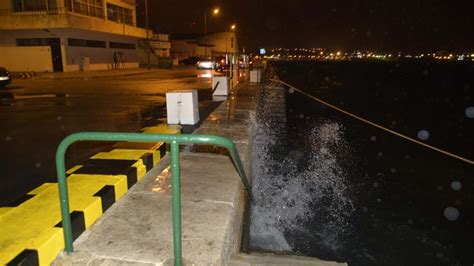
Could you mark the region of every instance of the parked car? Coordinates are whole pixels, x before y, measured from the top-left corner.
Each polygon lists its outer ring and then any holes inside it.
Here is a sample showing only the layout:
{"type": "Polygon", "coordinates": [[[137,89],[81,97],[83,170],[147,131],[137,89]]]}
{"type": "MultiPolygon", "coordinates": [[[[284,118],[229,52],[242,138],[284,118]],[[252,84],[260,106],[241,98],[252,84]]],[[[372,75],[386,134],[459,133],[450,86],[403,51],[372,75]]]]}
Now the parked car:
{"type": "Polygon", "coordinates": [[[0,88],[2,88],[11,83],[11,75],[5,68],[1,67],[0,68],[0,88]]]}
{"type": "Polygon", "coordinates": [[[213,59],[207,58],[209,59],[202,59],[197,62],[196,67],[197,65],[197,69],[204,69],[211,70],[216,68],[216,63],[213,59]]]}
{"type": "Polygon", "coordinates": [[[179,61],[179,65],[195,65],[199,62],[200,58],[196,56],[192,57],[190,57],[180,60],[179,61]]]}

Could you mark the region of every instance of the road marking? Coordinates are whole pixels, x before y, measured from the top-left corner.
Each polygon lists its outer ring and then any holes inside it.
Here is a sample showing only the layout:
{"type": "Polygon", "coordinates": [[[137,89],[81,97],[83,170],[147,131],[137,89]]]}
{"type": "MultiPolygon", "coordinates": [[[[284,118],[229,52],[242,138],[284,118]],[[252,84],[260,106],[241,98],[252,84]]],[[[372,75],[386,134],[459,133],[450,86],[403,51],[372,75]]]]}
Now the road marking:
{"type": "MultiPolygon", "coordinates": [[[[114,145],[115,149],[111,151],[98,153],[82,164],[75,166],[67,171],[71,215],[73,222],[73,234],[76,238],[86,229],[93,225],[96,220],[115,202],[121,198],[132,185],[144,177],[148,171],[162,159],[166,152],[166,144],[162,142],[158,143],[141,143],[121,142],[114,145]]],[[[60,223],[61,219],[58,196],[58,183],[46,183],[26,194],[32,197],[21,203],[16,207],[8,207],[0,208],[0,264],[21,264],[19,263],[46,265],[51,264],[58,254],[64,247],[63,230],[60,223]]],[[[180,134],[180,126],[157,125],[157,126],[144,128],[142,132],[147,133],[180,134]]]]}

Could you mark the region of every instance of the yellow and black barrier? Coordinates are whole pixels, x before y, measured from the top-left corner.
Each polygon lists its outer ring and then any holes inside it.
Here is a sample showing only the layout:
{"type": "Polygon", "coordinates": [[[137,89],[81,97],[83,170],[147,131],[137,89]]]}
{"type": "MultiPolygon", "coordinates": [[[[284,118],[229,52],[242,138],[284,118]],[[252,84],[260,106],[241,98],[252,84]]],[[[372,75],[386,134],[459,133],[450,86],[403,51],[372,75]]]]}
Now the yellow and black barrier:
{"type": "MultiPolygon", "coordinates": [[[[67,170],[68,177],[73,237],[75,239],[95,222],[110,206],[124,195],[130,187],[146,175],[149,170],[160,161],[166,153],[166,143],[136,143],[121,142],[114,144],[112,151],[97,153],[82,164],[67,170]]],[[[9,207],[0,207],[0,265],[49,265],[64,248],[63,232],[58,197],[58,183],[45,183],[27,194],[9,207]]],[[[180,128],[164,125],[144,128],[142,133],[160,133],[179,134],[180,128]]]]}

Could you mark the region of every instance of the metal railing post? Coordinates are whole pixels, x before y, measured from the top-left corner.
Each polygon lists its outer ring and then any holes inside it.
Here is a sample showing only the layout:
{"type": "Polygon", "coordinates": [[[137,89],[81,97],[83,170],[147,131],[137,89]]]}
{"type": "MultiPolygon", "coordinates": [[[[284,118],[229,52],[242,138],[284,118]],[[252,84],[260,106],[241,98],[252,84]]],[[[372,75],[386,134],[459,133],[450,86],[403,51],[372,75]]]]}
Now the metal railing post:
{"type": "Polygon", "coordinates": [[[69,208],[69,203],[68,190],[66,176],[65,161],[65,157],[66,151],[69,145],[59,145],[56,155],[56,167],[58,179],[58,183],[60,202],[60,206],[62,219],[62,223],[65,245],[65,249],[68,255],[73,252],[73,238],[71,220],[69,208]]]}
{"type": "Polygon", "coordinates": [[[182,233],[181,231],[182,227],[181,220],[181,197],[180,192],[181,188],[180,175],[180,154],[179,145],[176,141],[172,141],[170,145],[171,157],[172,184],[172,210],[173,232],[174,256],[174,265],[178,266],[182,266],[182,248],[181,237],[182,233]]]}

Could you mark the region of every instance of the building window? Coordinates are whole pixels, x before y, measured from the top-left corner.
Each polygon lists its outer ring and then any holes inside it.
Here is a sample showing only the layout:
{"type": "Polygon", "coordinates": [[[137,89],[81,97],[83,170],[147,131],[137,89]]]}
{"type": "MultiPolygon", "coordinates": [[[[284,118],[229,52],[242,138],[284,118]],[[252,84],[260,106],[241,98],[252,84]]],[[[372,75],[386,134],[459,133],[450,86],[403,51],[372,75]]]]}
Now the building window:
{"type": "Polygon", "coordinates": [[[89,16],[101,18],[104,18],[103,7],[103,1],[101,0],[65,0],[68,1],[73,1],[73,3],[72,8],[75,13],[78,13],[89,16]]]}
{"type": "Polygon", "coordinates": [[[136,49],[136,45],[134,44],[127,43],[113,42],[109,42],[109,46],[110,48],[121,49],[136,49]]]}
{"type": "Polygon", "coordinates": [[[106,43],[105,41],[91,40],[82,39],[68,38],[68,44],[69,46],[82,47],[102,48],[106,48],[106,43]]]}
{"type": "MultiPolygon", "coordinates": [[[[48,6],[47,2],[51,2],[52,1],[44,0],[13,0],[13,10],[17,12],[28,11],[46,11],[48,6]]],[[[55,5],[54,8],[56,7],[55,5]]]]}
{"type": "Polygon", "coordinates": [[[107,19],[113,21],[130,25],[134,24],[133,23],[133,19],[132,10],[118,6],[111,4],[107,3],[107,19]]]}
{"type": "Polygon", "coordinates": [[[50,46],[50,39],[46,38],[23,38],[19,39],[16,39],[17,46],[50,46]]]}

